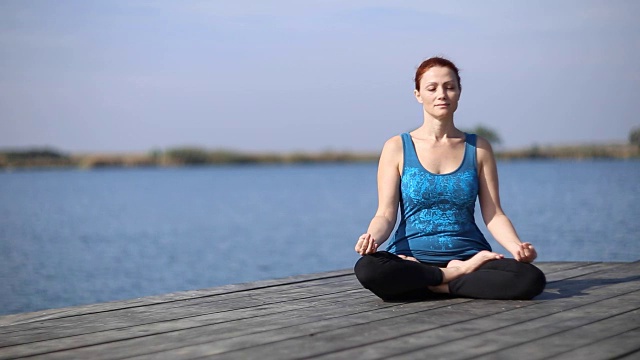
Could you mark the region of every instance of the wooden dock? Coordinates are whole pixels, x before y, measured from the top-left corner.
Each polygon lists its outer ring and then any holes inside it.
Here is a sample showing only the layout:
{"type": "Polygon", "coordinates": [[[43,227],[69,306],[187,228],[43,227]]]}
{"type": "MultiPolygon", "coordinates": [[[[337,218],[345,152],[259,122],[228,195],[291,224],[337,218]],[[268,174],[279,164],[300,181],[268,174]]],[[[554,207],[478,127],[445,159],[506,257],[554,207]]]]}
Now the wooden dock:
{"type": "Polygon", "coordinates": [[[11,315],[0,317],[0,359],[28,358],[59,359],[186,359],[205,358],[228,359],[507,359],[640,359],[640,261],[630,263],[563,262],[536,264],[547,274],[548,286],[544,293],[532,301],[493,301],[458,298],[408,303],[385,303],[360,287],[351,270],[347,270],[235,285],[122,301],[11,315]]]}

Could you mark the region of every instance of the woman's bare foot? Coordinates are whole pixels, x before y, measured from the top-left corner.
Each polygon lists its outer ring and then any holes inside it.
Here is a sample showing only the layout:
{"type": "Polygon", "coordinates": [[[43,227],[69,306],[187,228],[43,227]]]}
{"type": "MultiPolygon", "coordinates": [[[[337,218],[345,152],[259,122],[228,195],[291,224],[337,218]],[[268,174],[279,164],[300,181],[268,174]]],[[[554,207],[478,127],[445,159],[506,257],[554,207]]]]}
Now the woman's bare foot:
{"type": "Polygon", "coordinates": [[[469,259],[464,261],[458,260],[452,260],[447,264],[447,268],[452,268],[457,267],[463,270],[464,273],[467,274],[477,270],[480,266],[489,261],[494,260],[501,259],[505,257],[501,254],[500,254],[484,250],[479,252],[469,259]]]}
{"type": "Polygon", "coordinates": [[[447,268],[460,267],[464,265],[464,261],[460,260],[451,260],[446,266],[447,268]]]}
{"type": "Polygon", "coordinates": [[[443,276],[442,284],[435,286],[430,286],[429,289],[434,292],[443,293],[448,293],[448,283],[466,274],[468,274],[478,269],[483,264],[489,261],[505,258],[502,254],[500,254],[488,251],[481,251],[469,259],[464,261],[458,260],[453,260],[448,263],[446,268],[441,268],[443,276]]]}

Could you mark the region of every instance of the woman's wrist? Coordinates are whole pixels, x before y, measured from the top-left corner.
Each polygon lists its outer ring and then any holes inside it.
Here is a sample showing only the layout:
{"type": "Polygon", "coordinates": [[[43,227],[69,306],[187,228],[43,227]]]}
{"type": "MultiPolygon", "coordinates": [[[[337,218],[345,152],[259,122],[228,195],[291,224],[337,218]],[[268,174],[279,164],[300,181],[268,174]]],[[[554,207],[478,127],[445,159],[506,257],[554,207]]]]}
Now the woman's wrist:
{"type": "Polygon", "coordinates": [[[503,247],[515,258],[516,258],[520,249],[521,243],[520,241],[512,241],[507,244],[504,244],[503,247]]]}

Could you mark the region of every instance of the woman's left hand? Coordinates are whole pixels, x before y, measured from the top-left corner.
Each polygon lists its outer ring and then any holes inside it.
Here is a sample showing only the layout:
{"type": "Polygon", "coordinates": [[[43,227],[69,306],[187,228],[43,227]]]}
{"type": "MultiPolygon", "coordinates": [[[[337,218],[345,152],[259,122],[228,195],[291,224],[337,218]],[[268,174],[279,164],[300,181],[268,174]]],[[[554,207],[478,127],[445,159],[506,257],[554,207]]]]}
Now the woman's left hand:
{"type": "Polygon", "coordinates": [[[530,263],[534,261],[537,257],[537,253],[535,249],[531,243],[526,242],[519,245],[519,248],[514,255],[516,260],[521,262],[530,263]]]}

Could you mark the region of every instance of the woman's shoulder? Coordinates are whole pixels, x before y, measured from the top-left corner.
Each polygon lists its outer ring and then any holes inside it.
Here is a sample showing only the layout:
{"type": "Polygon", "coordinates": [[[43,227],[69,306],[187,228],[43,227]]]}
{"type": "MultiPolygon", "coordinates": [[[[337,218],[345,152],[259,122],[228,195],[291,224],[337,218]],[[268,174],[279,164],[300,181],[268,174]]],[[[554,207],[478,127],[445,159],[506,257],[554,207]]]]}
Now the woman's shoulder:
{"type": "Polygon", "coordinates": [[[398,152],[402,152],[403,147],[403,143],[401,135],[395,135],[387,140],[384,144],[383,148],[383,152],[391,152],[395,153],[398,152]]]}
{"type": "Polygon", "coordinates": [[[402,160],[403,154],[403,143],[402,139],[400,135],[395,135],[387,140],[384,144],[380,157],[380,162],[391,163],[397,163],[402,160]]]}
{"type": "Polygon", "coordinates": [[[479,149],[487,151],[492,151],[492,149],[491,145],[489,141],[483,137],[479,135],[475,135],[476,139],[476,147],[479,149]]]}
{"type": "Polygon", "coordinates": [[[493,160],[493,156],[494,158],[492,147],[489,141],[482,136],[476,135],[476,149],[478,158],[482,163],[484,159],[485,160],[493,160]]]}

